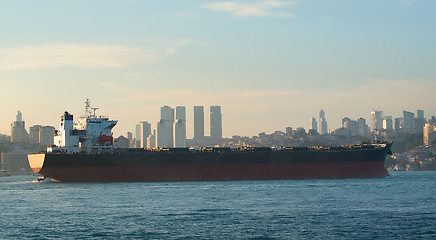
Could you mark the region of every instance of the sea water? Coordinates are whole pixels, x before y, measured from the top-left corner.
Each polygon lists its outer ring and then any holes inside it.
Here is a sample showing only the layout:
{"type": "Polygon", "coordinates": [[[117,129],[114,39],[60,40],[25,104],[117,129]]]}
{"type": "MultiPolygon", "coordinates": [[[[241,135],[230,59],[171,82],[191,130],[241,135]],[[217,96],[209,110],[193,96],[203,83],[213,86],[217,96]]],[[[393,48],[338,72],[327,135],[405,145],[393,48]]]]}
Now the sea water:
{"type": "Polygon", "coordinates": [[[161,183],[58,183],[50,182],[38,183],[35,176],[17,176],[0,178],[0,239],[201,239],[414,239],[436,239],[436,172],[393,172],[389,177],[377,179],[290,180],[268,181],[179,182],[161,183]]]}

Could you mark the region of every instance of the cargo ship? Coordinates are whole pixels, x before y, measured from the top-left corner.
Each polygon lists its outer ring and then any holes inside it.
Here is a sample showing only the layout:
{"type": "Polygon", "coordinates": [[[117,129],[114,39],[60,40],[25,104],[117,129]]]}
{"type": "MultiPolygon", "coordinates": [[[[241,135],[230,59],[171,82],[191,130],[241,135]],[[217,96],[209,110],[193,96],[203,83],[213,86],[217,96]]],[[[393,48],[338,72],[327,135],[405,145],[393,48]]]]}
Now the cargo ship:
{"type": "Polygon", "coordinates": [[[391,142],[325,147],[290,147],[272,148],[268,147],[254,148],[221,148],[217,147],[195,148],[118,149],[114,147],[111,129],[116,125],[117,121],[111,120],[105,117],[95,115],[96,108],[90,108],[88,99],[86,105],[86,116],[74,124],[72,115],[66,112],[61,116],[60,127],[55,137],[55,145],[49,146],[46,152],[42,153],[29,154],[28,159],[31,169],[45,178],[49,178],[61,182],[159,182],[182,181],[215,181],[248,180],[314,179],[343,178],[378,178],[388,176],[384,164],[386,156],[391,153],[391,142]]]}

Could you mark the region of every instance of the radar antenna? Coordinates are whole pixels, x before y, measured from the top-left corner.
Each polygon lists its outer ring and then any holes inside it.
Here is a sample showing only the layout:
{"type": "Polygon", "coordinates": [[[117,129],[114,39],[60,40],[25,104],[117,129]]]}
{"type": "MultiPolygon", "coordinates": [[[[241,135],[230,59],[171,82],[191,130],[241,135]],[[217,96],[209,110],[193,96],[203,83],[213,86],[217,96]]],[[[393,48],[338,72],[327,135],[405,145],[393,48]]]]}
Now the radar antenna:
{"type": "Polygon", "coordinates": [[[100,108],[94,108],[96,107],[90,109],[94,110],[93,111],[93,117],[97,116],[95,115],[96,111],[97,110],[100,108]]]}

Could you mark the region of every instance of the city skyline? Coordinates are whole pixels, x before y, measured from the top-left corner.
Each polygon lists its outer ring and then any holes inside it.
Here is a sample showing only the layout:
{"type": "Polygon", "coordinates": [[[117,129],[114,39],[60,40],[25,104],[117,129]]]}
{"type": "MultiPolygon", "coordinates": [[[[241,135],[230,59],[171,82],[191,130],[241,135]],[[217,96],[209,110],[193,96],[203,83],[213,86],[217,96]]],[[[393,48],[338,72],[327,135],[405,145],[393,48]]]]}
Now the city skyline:
{"type": "MultiPolygon", "coordinates": [[[[344,128],[351,129],[357,128],[351,132],[354,135],[353,131],[357,131],[358,135],[362,136],[374,131],[379,130],[397,131],[401,129],[407,130],[416,129],[422,129],[427,121],[434,121],[435,115],[429,116],[425,115],[425,111],[417,108],[416,113],[403,110],[402,115],[394,116],[384,115],[384,110],[372,111],[369,119],[359,117],[355,120],[347,116],[342,116],[340,125],[333,129],[329,127],[327,132],[323,133],[314,128],[318,128],[315,117],[309,119],[307,127],[297,127],[290,125],[285,127],[285,129],[276,129],[270,132],[266,132],[261,130],[256,134],[250,135],[241,135],[233,134],[230,136],[219,136],[219,132],[222,132],[222,124],[221,106],[210,106],[209,114],[204,114],[204,106],[192,106],[192,113],[191,124],[186,124],[187,119],[186,106],[177,106],[175,109],[168,105],[160,106],[160,116],[153,128],[153,122],[144,121],[140,121],[133,126],[133,130],[117,134],[114,130],[115,136],[123,136],[127,138],[129,134],[135,136],[134,143],[138,146],[145,147],[149,144],[147,138],[149,136],[155,137],[154,141],[159,141],[158,133],[158,129],[164,127],[165,137],[161,144],[166,147],[174,145],[174,132],[169,136],[167,122],[175,121],[171,124],[171,131],[175,131],[175,122],[178,122],[179,128],[186,129],[178,133],[183,135],[182,139],[195,139],[194,133],[195,121],[195,108],[200,109],[201,111],[199,124],[204,128],[210,127],[208,133],[203,128],[202,135],[197,137],[201,138],[206,136],[222,138],[229,138],[233,136],[244,136],[249,137],[267,133],[282,132],[287,132],[288,128],[293,129],[301,128],[309,134],[329,134],[344,128]],[[213,134],[211,125],[214,120],[219,128],[218,134],[213,134]],[[191,126],[192,137],[186,134],[189,128],[186,126],[191,126]],[[211,117],[206,120],[203,115],[208,115],[211,117]],[[211,116],[218,113],[213,121],[211,116]],[[209,124],[205,125],[207,120],[210,120],[209,124]],[[176,109],[176,114],[173,113],[176,109]]],[[[25,130],[28,138],[31,137],[30,133],[34,127],[40,128],[42,126],[38,124],[29,125],[25,127],[26,122],[23,118],[21,111],[17,111],[16,120],[11,122],[11,131],[16,130],[17,123],[19,124],[18,128],[25,130]]],[[[322,108],[319,113],[319,119],[327,119],[325,111],[322,108]]],[[[51,128],[59,130],[59,126],[54,125],[52,126],[44,126],[51,128]]],[[[5,135],[12,136],[12,134],[6,134],[5,135]]],[[[105,115],[99,115],[106,117],[105,115]]]]}
{"type": "MultiPolygon", "coordinates": [[[[281,1],[277,0],[245,1],[170,1],[162,2],[138,1],[73,1],[18,2],[8,1],[0,2],[2,37],[0,41],[0,97],[1,105],[0,133],[10,135],[11,124],[18,110],[22,112],[27,126],[42,125],[58,126],[59,118],[65,110],[78,117],[84,115],[83,102],[87,97],[99,108],[98,113],[119,121],[114,130],[115,135],[124,135],[128,132],[135,132],[134,125],[141,121],[148,121],[154,125],[160,118],[158,109],[163,105],[187,107],[187,138],[193,137],[193,106],[221,106],[223,110],[223,138],[235,135],[252,136],[262,132],[271,132],[291,126],[309,129],[311,117],[318,116],[320,109],[324,109],[330,131],[340,127],[342,117],[370,119],[370,111],[383,110],[386,116],[401,116],[404,110],[415,113],[419,109],[424,110],[426,119],[436,114],[434,91],[436,87],[436,72],[433,65],[436,57],[434,22],[436,18],[432,11],[436,5],[434,1],[391,0],[387,1],[281,1]]],[[[209,131],[209,115],[205,114],[204,122],[205,136],[209,131]]]]}

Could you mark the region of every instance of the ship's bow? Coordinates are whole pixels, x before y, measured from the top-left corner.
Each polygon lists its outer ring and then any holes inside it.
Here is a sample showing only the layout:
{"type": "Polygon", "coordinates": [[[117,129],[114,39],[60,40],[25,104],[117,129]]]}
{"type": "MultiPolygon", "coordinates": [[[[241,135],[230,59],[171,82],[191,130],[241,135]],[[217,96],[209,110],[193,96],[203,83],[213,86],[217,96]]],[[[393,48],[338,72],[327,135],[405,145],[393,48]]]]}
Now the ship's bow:
{"type": "Polygon", "coordinates": [[[33,172],[38,173],[40,172],[43,166],[45,158],[45,154],[29,154],[28,156],[28,160],[30,167],[31,168],[33,172]]]}

